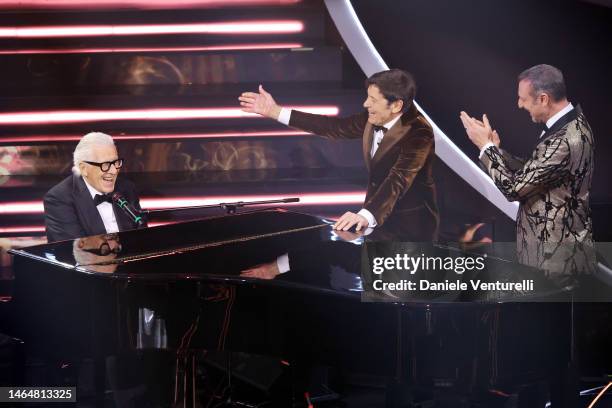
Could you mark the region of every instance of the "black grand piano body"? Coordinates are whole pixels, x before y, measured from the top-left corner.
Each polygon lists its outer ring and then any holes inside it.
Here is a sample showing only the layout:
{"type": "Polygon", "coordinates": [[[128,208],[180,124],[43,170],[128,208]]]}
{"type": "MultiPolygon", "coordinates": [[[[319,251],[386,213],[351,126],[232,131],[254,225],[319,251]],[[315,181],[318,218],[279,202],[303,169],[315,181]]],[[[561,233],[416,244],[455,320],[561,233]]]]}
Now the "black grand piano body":
{"type": "MultiPolygon", "coordinates": [[[[77,359],[96,355],[110,355],[130,350],[158,348],[178,351],[187,349],[232,350],[286,357],[294,350],[319,345],[319,352],[330,358],[343,354],[357,364],[361,350],[374,347],[381,351],[376,354],[391,356],[393,351],[394,325],[368,314],[385,314],[390,304],[375,309],[361,303],[359,293],[325,286],[326,270],[308,275],[294,271],[271,281],[243,278],[239,273],[246,268],[276,259],[278,255],[291,251],[311,248],[332,238],[331,225],[320,218],[281,210],[267,210],[208,219],[116,234],[48,244],[15,251],[15,306],[18,311],[18,334],[27,340],[30,352],[61,358],[77,359]],[[79,248],[79,242],[86,241],[85,245],[108,242],[108,237],[119,242],[122,250],[117,254],[93,255],[79,248]],[[163,322],[163,332],[156,337],[147,332],[143,318],[163,322]],[[341,335],[350,341],[329,341],[341,335]]],[[[363,358],[380,367],[391,365],[366,354],[363,358]]]]}
{"type": "Polygon", "coordinates": [[[156,348],[180,353],[186,350],[228,350],[270,355],[290,360],[305,358],[342,367],[420,384],[473,390],[477,388],[512,386],[545,376],[550,338],[542,324],[546,311],[533,304],[507,303],[361,303],[358,275],[351,272],[351,254],[360,249],[353,243],[345,242],[333,233],[329,222],[318,217],[281,210],[263,210],[96,237],[48,244],[15,251],[15,300],[20,332],[31,353],[63,359],[76,359],[156,348]],[[240,277],[240,270],[269,261],[286,252],[303,258],[311,266],[294,270],[272,281],[240,277]],[[329,255],[337,261],[328,262],[329,255]]]}

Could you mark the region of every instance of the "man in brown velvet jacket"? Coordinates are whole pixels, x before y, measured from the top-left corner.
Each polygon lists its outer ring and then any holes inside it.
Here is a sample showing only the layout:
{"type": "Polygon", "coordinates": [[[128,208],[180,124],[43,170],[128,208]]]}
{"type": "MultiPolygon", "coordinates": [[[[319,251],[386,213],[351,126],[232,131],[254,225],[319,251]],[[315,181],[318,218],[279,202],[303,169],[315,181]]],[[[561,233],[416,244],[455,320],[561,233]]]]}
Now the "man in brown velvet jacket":
{"type": "Polygon", "coordinates": [[[436,240],[438,228],[438,214],[435,187],[432,175],[432,166],[435,155],[433,130],[413,104],[416,86],[411,74],[401,70],[393,69],[374,74],[365,81],[367,97],[363,104],[367,111],[345,118],[335,118],[282,108],[274,101],[273,97],[260,86],[258,93],[245,92],[239,98],[243,110],[271,118],[290,126],[332,139],[363,138],[363,155],[370,174],[364,206],[358,213],[346,212],[334,225],[335,229],[346,231],[352,227],[359,231],[368,227],[375,227],[376,235],[381,238],[423,242],[436,240]]]}

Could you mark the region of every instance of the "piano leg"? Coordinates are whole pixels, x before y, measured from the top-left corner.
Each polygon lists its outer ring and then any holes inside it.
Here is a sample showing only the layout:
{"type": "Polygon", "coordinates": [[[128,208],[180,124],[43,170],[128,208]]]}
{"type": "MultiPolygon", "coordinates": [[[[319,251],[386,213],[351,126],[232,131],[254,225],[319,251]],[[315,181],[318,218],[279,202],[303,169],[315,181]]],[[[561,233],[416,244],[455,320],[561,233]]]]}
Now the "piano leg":
{"type": "Polygon", "coordinates": [[[94,406],[97,408],[103,408],[104,406],[106,385],[106,360],[104,356],[96,355],[93,360],[94,376],[94,406]]]}
{"type": "Polygon", "coordinates": [[[192,351],[188,351],[181,355],[177,355],[176,362],[174,393],[174,403],[173,407],[177,407],[185,408],[192,407],[194,408],[198,406],[197,398],[196,375],[196,353],[192,351]]]}
{"type": "MultiPolygon", "coordinates": [[[[409,350],[406,349],[405,344],[411,339],[407,332],[409,330],[406,326],[407,322],[404,318],[405,313],[400,306],[394,309],[395,317],[396,332],[395,359],[395,375],[387,384],[385,396],[385,408],[402,408],[411,406],[414,401],[414,397],[413,388],[410,379],[408,361],[414,364],[414,361],[409,360],[409,350]]],[[[414,347],[414,340],[409,343],[414,347]]],[[[410,354],[415,354],[413,349],[410,354]]]]}

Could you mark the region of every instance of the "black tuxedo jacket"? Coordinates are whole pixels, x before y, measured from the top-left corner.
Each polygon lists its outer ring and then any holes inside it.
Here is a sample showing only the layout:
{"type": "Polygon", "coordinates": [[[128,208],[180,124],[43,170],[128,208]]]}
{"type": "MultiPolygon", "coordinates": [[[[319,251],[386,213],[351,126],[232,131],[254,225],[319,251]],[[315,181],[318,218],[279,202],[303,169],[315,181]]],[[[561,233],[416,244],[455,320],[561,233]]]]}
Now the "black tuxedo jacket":
{"type": "Polygon", "coordinates": [[[333,139],[362,138],[364,159],[369,172],[369,181],[364,206],[375,218],[378,225],[375,231],[378,239],[402,239],[408,241],[431,242],[437,239],[439,219],[432,169],[435,158],[434,137],[431,126],[418,111],[413,104],[386,133],[375,155],[370,158],[374,129],[368,121],[367,112],[344,118],[335,118],[292,110],[289,125],[304,130],[333,139]]]}
{"type": "MultiPolygon", "coordinates": [[[[44,203],[46,234],[49,242],[73,239],[106,233],[102,219],[94,203],[90,193],[81,176],[71,175],[49,190],[44,197],[44,203]]],[[[133,183],[125,179],[117,178],[115,190],[123,195],[136,209],[140,210],[140,204],[133,183]]],[[[120,231],[138,228],[123,211],[113,205],[118,226],[120,231]]]]}

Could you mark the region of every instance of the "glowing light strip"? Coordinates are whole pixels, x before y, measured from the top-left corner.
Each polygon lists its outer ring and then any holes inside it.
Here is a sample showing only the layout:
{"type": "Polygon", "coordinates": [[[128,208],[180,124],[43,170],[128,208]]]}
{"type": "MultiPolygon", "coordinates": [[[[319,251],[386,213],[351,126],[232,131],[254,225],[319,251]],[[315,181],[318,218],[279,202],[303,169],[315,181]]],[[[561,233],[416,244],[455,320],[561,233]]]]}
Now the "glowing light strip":
{"type": "MultiPolygon", "coordinates": [[[[311,133],[300,131],[259,131],[257,132],[227,132],[209,133],[187,134],[174,134],[132,135],[121,135],[113,136],[113,140],[146,140],[207,139],[232,138],[265,137],[284,137],[309,135],[311,133]]],[[[51,143],[64,142],[72,142],[79,141],[83,135],[38,135],[36,136],[22,136],[6,137],[0,136],[0,143],[8,144],[23,143],[32,143],[47,142],[51,143]]]]}
{"type": "MultiPolygon", "coordinates": [[[[514,220],[517,214],[518,208],[518,202],[509,202],[497,188],[491,178],[486,174],[452,142],[415,101],[415,105],[432,126],[434,131],[436,155],[456,173],[494,205],[514,220]]],[[[377,72],[389,69],[367,35],[349,0],[324,0],[329,13],[344,41],[347,45],[351,53],[365,74],[369,76],[377,72]]]]}
{"type": "Polygon", "coordinates": [[[44,232],[46,227],[42,226],[24,226],[22,227],[0,227],[0,233],[3,234],[28,233],[43,232],[44,232]]]}
{"type": "Polygon", "coordinates": [[[0,38],[38,38],[124,36],[172,34],[275,34],[281,33],[285,34],[302,32],[304,27],[302,22],[296,20],[278,21],[227,22],[219,23],[164,24],[128,25],[44,26],[28,26],[0,27],[0,38]]]}
{"type": "Polygon", "coordinates": [[[155,227],[160,226],[173,224],[178,222],[182,222],[177,220],[177,221],[156,222],[154,222],[148,223],[148,226],[151,227],[155,227]]]}
{"type": "Polygon", "coordinates": [[[612,385],[612,382],[609,382],[600,392],[595,398],[589,405],[588,408],[593,408],[597,402],[612,385]]]}
{"type": "MultiPolygon", "coordinates": [[[[239,108],[157,108],[153,109],[98,110],[35,111],[31,112],[0,113],[0,125],[26,125],[78,123],[89,122],[112,121],[151,120],[157,121],[168,120],[210,119],[225,118],[263,118],[259,115],[244,112],[239,108]]],[[[339,111],[337,106],[298,106],[290,108],[312,113],[335,116],[339,111]]]]}
{"type": "Polygon", "coordinates": [[[0,204],[0,214],[32,214],[43,213],[44,209],[42,201],[34,201],[32,202],[12,202],[4,203],[0,204]]]}
{"type": "Polygon", "coordinates": [[[0,55],[38,54],[79,54],[86,53],[90,54],[103,53],[124,53],[155,52],[195,52],[249,50],[274,49],[287,49],[302,48],[302,44],[298,43],[270,43],[268,44],[246,44],[207,46],[179,47],[128,47],[124,48],[120,47],[104,48],[60,48],[38,49],[26,49],[0,50],[0,55]]]}
{"type": "MultiPolygon", "coordinates": [[[[355,192],[333,193],[288,193],[269,195],[225,196],[202,196],[163,198],[144,198],[140,200],[141,206],[147,209],[154,209],[206,205],[243,201],[253,201],[276,200],[289,197],[299,197],[301,202],[293,203],[274,204],[273,206],[297,206],[320,205],[353,205],[363,204],[365,197],[365,192],[361,191],[353,191],[355,192]]],[[[32,201],[28,202],[12,202],[0,203],[0,214],[36,214],[43,213],[44,210],[42,201],[32,201]]]]}
{"type": "Polygon", "coordinates": [[[293,203],[274,204],[271,206],[297,206],[320,205],[340,205],[363,204],[365,197],[365,192],[357,191],[358,192],[336,193],[332,194],[324,193],[292,193],[269,195],[236,196],[222,197],[180,197],[156,199],[142,199],[141,204],[143,208],[154,209],[179,207],[209,205],[226,202],[253,201],[276,200],[289,197],[299,197],[301,202],[293,203]]]}
{"type": "Polygon", "coordinates": [[[216,7],[245,6],[268,5],[287,5],[299,3],[301,0],[92,0],[88,1],[78,0],[7,0],[0,2],[0,9],[73,9],[77,8],[86,9],[127,9],[131,8],[146,9],[164,9],[168,8],[177,9],[183,8],[216,7]]]}

